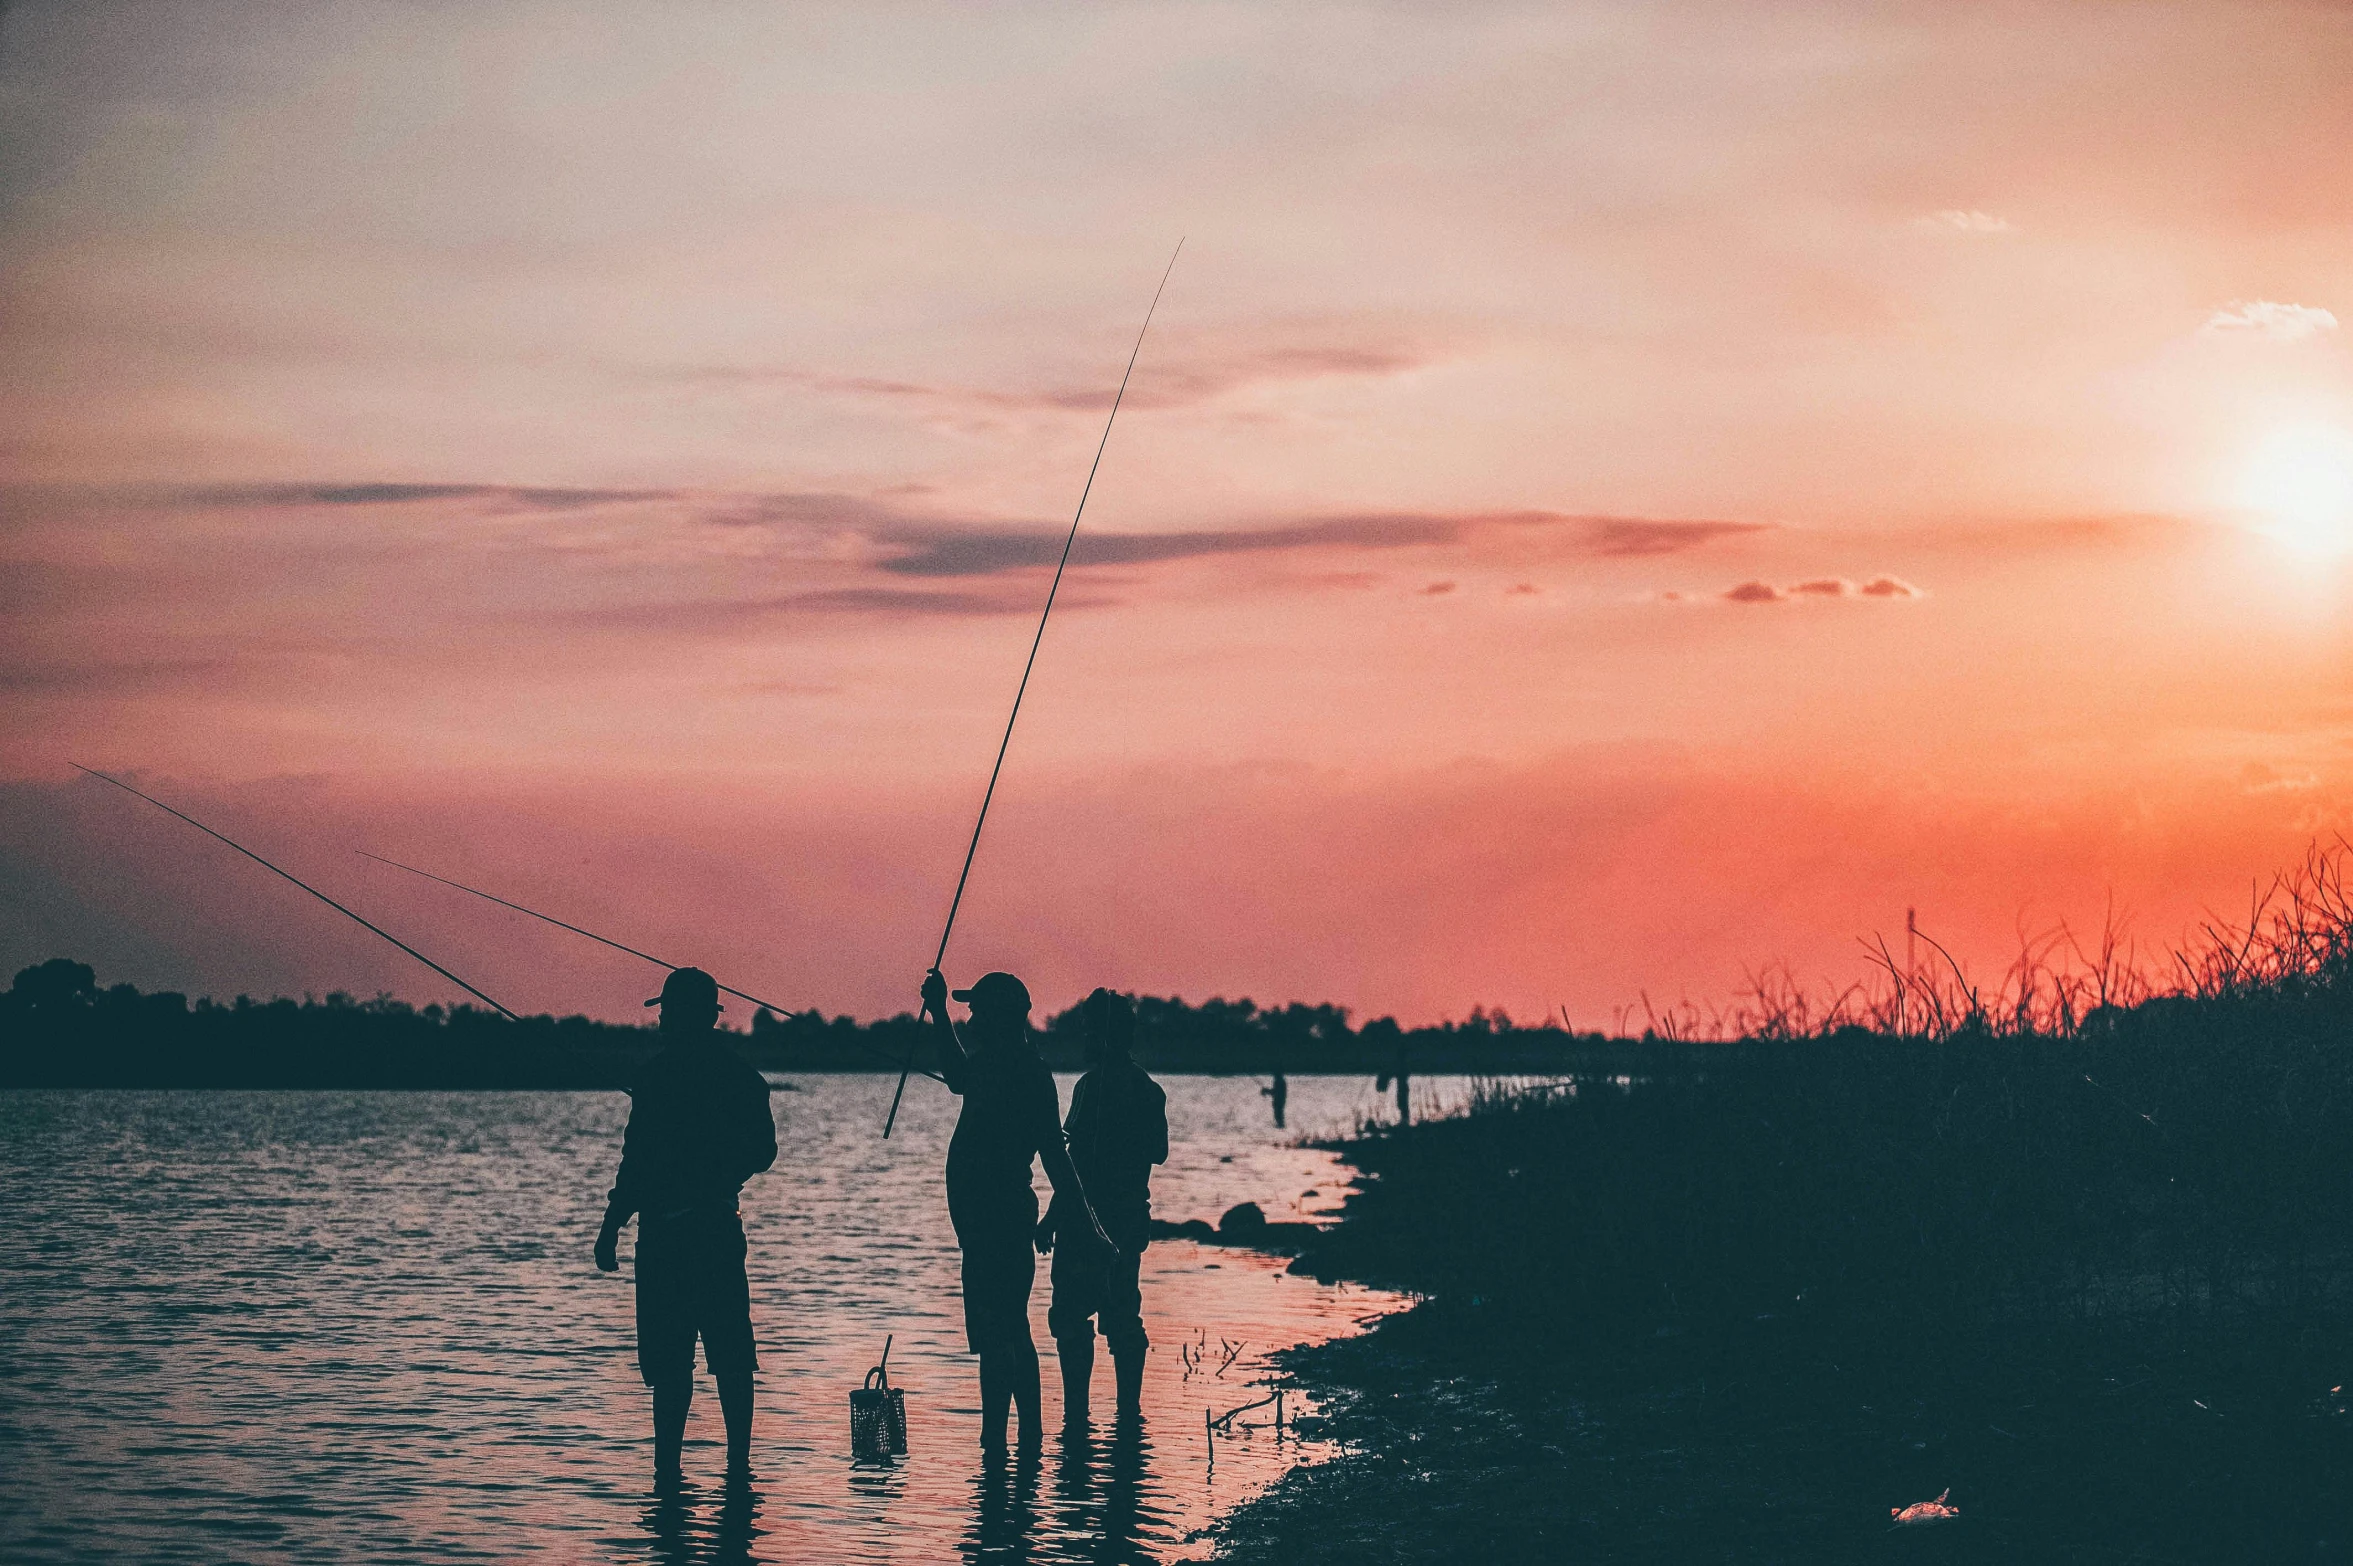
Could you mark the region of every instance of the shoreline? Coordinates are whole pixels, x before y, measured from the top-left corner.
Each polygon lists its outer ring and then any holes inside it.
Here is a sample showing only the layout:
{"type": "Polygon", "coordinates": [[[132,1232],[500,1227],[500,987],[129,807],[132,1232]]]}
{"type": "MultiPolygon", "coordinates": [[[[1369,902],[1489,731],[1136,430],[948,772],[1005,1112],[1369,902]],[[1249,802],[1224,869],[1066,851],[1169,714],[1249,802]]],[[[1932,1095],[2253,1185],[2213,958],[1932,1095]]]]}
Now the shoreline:
{"type": "Polygon", "coordinates": [[[1379,1213],[1381,1145],[1428,1135],[1438,1121],[1342,1147],[1360,1185],[1335,1226],[1286,1225],[1261,1240],[1301,1273],[1419,1295],[1418,1302],[1355,1336],[1291,1348],[1272,1359],[1320,1410],[1307,1424],[1336,1454],[1294,1470],[1214,1524],[1215,1560],[1251,1566],[1305,1566],[1387,1560],[1851,1561],[2116,1560],[2217,1562],[2344,1558],[2353,1548],[2341,1507],[2353,1479],[2353,1304],[2340,1286],[2292,1311],[2169,1318],[2114,1306],[2074,1321],[2023,1313],[1940,1337],[1881,1330],[1805,1306],[1626,1331],[1510,1292],[1482,1296],[1443,1281],[1444,1236],[1401,1231],[1394,1211],[1379,1213]],[[1898,1527],[1892,1512],[1949,1495],[1957,1517],[1898,1527]]]}

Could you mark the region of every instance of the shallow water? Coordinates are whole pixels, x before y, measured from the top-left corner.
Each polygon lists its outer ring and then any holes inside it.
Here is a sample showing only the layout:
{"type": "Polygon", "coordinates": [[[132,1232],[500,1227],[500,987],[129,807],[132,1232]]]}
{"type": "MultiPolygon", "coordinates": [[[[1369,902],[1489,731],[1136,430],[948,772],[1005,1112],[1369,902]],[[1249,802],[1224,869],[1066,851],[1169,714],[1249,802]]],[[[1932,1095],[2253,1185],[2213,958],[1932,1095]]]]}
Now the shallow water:
{"type": "MultiPolygon", "coordinates": [[[[913,1082],[893,1140],[878,1139],[890,1078],[816,1075],[775,1093],[780,1160],[744,1192],[759,1345],[757,1478],[747,1490],[724,1489],[717,1402],[703,1378],[688,1438],[689,1489],[673,1504],[648,1496],[650,1407],[634,1366],[629,1272],[597,1274],[589,1257],[627,1106],[621,1094],[30,1092],[0,1094],[0,1189],[7,1193],[0,1290],[0,1557],[10,1562],[460,1560],[720,1561],[1169,1560],[1199,1556],[1204,1523],[1316,1451],[1256,1410],[1211,1444],[1202,1419],[1258,1398],[1272,1349],[1350,1331],[1395,1297],[1288,1276],[1279,1260],[1162,1241],[1144,1258],[1151,1359],[1141,1440],[1048,1441],[1042,1465],[989,1472],[976,1450],[976,1376],[963,1349],[955,1251],[938,1179],[955,1102],[933,1083],[913,1082]],[[846,1400],[889,1334],[893,1382],[907,1388],[910,1456],[887,1468],[852,1465],[846,1400]]],[[[1328,1155],[1283,1145],[1301,1132],[1341,1131],[1381,1107],[1362,1079],[1295,1079],[1288,1132],[1276,1132],[1250,1079],[1170,1078],[1172,1160],[1154,1183],[1158,1216],[1210,1218],[1247,1199],[1281,1219],[1336,1209],[1346,1176],[1328,1155]]],[[[1032,1303],[1053,1426],[1060,1410],[1043,1265],[1032,1303]]],[[[1098,1356],[1096,1402],[1111,1400],[1109,1356],[1098,1356]]]]}

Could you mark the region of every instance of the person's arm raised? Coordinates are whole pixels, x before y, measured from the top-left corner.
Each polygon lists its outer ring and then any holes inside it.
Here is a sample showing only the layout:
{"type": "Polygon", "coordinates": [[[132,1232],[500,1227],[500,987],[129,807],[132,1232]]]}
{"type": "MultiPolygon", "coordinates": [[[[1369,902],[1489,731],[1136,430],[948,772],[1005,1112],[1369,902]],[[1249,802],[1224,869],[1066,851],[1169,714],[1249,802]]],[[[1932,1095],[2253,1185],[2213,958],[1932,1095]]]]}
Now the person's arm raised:
{"type": "Polygon", "coordinates": [[[949,987],[941,972],[935,968],[927,972],[922,983],[921,996],[924,1016],[932,1022],[942,1061],[942,1074],[951,1090],[961,1094],[963,1090],[964,1067],[968,1057],[948,1011],[949,987]]]}

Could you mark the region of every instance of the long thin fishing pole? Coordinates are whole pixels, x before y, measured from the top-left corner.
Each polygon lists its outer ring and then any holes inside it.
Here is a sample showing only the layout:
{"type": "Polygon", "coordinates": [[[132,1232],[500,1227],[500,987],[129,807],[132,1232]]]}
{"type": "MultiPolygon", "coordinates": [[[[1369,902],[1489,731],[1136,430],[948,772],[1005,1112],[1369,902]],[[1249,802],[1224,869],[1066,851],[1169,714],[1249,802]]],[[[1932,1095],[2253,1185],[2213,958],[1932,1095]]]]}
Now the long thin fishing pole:
{"type": "MultiPolygon", "coordinates": [[[[1122,376],[1057,565],[1009,715],[962,866],[932,968],[941,968],[1010,740],[1043,637],[1089,496],[1149,325],[1184,242],[1181,236],[1154,295],[1122,376]]],[[[884,1139],[890,1136],[913,1059],[911,1051],[902,1072],[886,1123],[884,1139]]]]}
{"type": "MultiPolygon", "coordinates": [[[[680,966],[660,957],[479,889],[364,850],[355,850],[360,856],[478,897],[668,969],[680,966]]],[[[790,1009],[727,985],[715,984],[719,990],[777,1013],[789,1015],[790,1009]]],[[[857,1046],[887,1061],[890,1055],[861,1040],[856,1040],[857,1046]]],[[[937,1073],[923,1072],[934,1080],[942,1080],[937,1073]]]]}
{"type": "Polygon", "coordinates": [[[395,936],[271,862],[207,825],[114,777],[76,763],[68,763],[83,772],[141,798],[221,842],[313,896],[395,946],[513,1021],[522,1019],[493,998],[395,936]]]}

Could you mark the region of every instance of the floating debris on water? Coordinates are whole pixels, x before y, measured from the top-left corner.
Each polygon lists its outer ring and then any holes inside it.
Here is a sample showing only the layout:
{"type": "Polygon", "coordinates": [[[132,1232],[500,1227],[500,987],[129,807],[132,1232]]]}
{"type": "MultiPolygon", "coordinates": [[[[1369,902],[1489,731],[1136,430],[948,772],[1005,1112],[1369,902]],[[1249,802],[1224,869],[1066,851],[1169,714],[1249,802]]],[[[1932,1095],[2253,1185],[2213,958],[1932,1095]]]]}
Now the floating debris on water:
{"type": "Polygon", "coordinates": [[[1948,1486],[1935,1500],[1919,1502],[1904,1507],[1890,1509],[1894,1525],[1917,1525],[1958,1519],[1959,1509],[1949,1503],[1950,1490],[1948,1486]]]}

